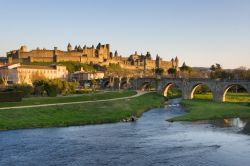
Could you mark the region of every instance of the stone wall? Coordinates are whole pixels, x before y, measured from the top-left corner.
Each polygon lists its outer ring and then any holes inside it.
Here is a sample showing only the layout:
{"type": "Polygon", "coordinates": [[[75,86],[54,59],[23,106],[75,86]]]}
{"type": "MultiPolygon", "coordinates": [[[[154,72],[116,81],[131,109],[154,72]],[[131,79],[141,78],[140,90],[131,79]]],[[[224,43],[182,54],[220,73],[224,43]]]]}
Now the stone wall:
{"type": "Polygon", "coordinates": [[[144,63],[147,70],[157,68],[159,63],[159,67],[164,69],[166,71],[173,66],[173,61],[163,61],[157,54],[157,60],[152,60],[151,56],[149,52],[145,55],[138,55],[136,51],[135,54],[130,55],[130,57],[123,57],[117,53],[117,50],[114,55],[110,52],[110,48],[109,44],[102,45],[99,43],[97,47],[91,46],[93,47],[88,47],[84,46],[83,49],[80,45],[75,47],[73,50],[69,43],[67,51],[58,50],[56,46],[53,50],[39,49],[28,51],[27,47],[23,46],[18,50],[11,51],[7,53],[8,63],[31,62],[64,62],[68,61],[86,63],[90,64],[109,65],[110,63],[119,64],[122,68],[136,70],[134,69],[139,69],[144,70],[144,63]]]}
{"type": "MultiPolygon", "coordinates": [[[[54,60],[53,61],[53,56],[51,57],[31,57],[26,60],[28,62],[53,62],[54,60]]],[[[25,60],[26,59],[23,59],[23,63],[25,60]]]]}
{"type": "Polygon", "coordinates": [[[29,52],[19,52],[19,56],[17,56],[21,59],[23,58],[36,57],[42,58],[45,57],[53,57],[54,53],[54,51],[52,50],[33,50],[29,52]]]}
{"type": "Polygon", "coordinates": [[[82,54],[89,57],[95,57],[95,49],[93,48],[83,48],[82,54]]]}

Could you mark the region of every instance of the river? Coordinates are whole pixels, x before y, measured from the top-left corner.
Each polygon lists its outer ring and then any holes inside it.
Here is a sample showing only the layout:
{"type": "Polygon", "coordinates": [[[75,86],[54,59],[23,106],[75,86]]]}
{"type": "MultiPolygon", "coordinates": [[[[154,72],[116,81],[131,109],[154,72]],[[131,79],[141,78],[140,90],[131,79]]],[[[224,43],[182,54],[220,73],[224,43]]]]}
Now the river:
{"type": "Polygon", "coordinates": [[[78,166],[92,165],[96,166],[101,165],[112,165],[116,166],[121,165],[141,166],[160,165],[167,165],[194,166],[198,165],[207,166],[225,166],[250,166],[250,136],[248,135],[250,126],[247,120],[234,119],[215,121],[183,122],[177,122],[171,123],[166,121],[166,119],[183,114],[182,108],[177,103],[173,103],[163,109],[153,109],[143,114],[143,116],[135,122],[129,123],[122,123],[59,128],[33,129],[6,131],[0,132],[0,166],[7,166],[16,165],[20,166],[25,165],[31,166],[36,165],[46,166],[51,165],[69,165],[78,166]]]}

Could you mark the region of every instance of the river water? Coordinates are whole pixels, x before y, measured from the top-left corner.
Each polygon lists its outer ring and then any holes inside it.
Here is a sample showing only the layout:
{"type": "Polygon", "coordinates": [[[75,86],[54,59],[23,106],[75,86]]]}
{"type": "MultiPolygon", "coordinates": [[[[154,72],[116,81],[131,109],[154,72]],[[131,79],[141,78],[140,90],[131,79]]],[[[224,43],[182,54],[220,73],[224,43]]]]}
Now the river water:
{"type": "Polygon", "coordinates": [[[33,129],[9,131],[0,132],[0,166],[25,165],[45,165],[74,165],[78,166],[93,165],[112,165],[116,166],[121,165],[143,166],[156,165],[177,165],[194,166],[198,165],[221,166],[250,166],[250,135],[247,134],[250,132],[250,125],[247,120],[235,119],[228,119],[217,121],[202,121],[193,123],[189,122],[177,122],[171,123],[166,121],[166,119],[183,114],[182,108],[177,104],[174,103],[163,109],[153,109],[146,113],[137,121],[133,123],[123,123],[96,125],[74,127],[39,129],[33,129]]]}

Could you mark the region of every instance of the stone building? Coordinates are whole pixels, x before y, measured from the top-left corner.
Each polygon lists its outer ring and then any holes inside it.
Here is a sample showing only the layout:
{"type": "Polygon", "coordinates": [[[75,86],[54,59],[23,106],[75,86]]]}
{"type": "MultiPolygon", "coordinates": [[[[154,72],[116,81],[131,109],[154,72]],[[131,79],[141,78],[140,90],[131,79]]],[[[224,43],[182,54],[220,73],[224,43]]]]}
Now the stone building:
{"type": "Polygon", "coordinates": [[[155,61],[148,51],[145,56],[142,54],[140,55],[136,52],[128,57],[120,56],[116,50],[113,54],[110,50],[110,44],[105,44],[103,45],[99,43],[96,47],[92,46],[88,48],[86,45],[82,47],[79,45],[74,47],[69,43],[67,47],[67,51],[60,50],[56,47],[52,50],[42,49],[38,48],[34,50],[28,50],[27,46],[21,46],[20,49],[11,51],[7,53],[8,64],[16,63],[29,62],[49,62],[53,63],[58,62],[65,62],[67,61],[85,63],[90,64],[109,65],[110,63],[119,64],[122,68],[134,70],[135,69],[148,70],[156,68],[162,68],[166,71],[172,67],[177,68],[179,64],[179,61],[177,57],[169,61],[165,61],[157,55],[155,61]]]}
{"type": "Polygon", "coordinates": [[[37,79],[61,79],[66,80],[68,77],[68,72],[66,68],[66,66],[58,65],[43,66],[31,65],[20,65],[19,63],[17,64],[8,65],[0,67],[0,77],[6,79],[9,84],[19,84],[21,83],[32,84],[33,81],[37,79]]]}
{"type": "Polygon", "coordinates": [[[85,81],[89,81],[95,79],[103,79],[105,74],[104,73],[104,72],[99,71],[94,73],[82,71],[79,71],[72,73],[71,79],[79,82],[85,81]]]}

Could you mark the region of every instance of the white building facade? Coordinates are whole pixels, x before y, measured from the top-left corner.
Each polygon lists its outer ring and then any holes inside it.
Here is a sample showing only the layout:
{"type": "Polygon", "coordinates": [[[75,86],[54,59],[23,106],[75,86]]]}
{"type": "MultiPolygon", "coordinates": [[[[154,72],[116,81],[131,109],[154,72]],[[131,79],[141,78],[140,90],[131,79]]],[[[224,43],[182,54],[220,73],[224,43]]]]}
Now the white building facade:
{"type": "Polygon", "coordinates": [[[9,65],[1,67],[0,68],[0,76],[2,79],[8,80],[6,81],[10,84],[20,84],[24,83],[28,84],[32,84],[33,81],[41,79],[61,79],[66,80],[68,77],[68,71],[66,68],[66,66],[58,65],[44,66],[28,65],[12,64],[14,65],[9,65]]]}

